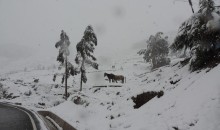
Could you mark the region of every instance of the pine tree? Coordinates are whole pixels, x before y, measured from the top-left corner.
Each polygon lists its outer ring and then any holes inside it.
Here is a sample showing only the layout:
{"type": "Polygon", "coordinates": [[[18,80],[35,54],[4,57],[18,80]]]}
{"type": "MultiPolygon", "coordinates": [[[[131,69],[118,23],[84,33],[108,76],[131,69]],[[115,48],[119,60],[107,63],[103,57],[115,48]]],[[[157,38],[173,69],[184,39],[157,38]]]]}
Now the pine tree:
{"type": "Polygon", "coordinates": [[[81,78],[80,87],[80,91],[82,91],[82,82],[85,83],[87,82],[86,71],[85,64],[89,65],[94,68],[97,69],[98,69],[98,64],[94,61],[96,61],[96,59],[93,54],[94,50],[95,50],[95,46],[97,46],[97,38],[95,34],[91,25],[88,25],[84,33],[84,35],[80,42],[76,45],[77,53],[77,55],[75,59],[76,63],[80,66],[81,78]]]}
{"type": "Polygon", "coordinates": [[[162,34],[163,34],[162,32],[158,32],[154,37],[152,34],[147,42],[147,49],[143,49],[138,52],[139,55],[144,55],[144,60],[148,62],[151,61],[152,65],[152,69],[156,68],[169,64],[170,60],[170,59],[167,58],[169,51],[168,44],[168,40],[167,42],[168,37],[164,37],[163,39],[162,34]]]}
{"type": "Polygon", "coordinates": [[[204,51],[205,56],[210,57],[207,55],[209,51],[211,55],[215,54],[211,52],[216,51],[219,49],[220,31],[219,27],[220,25],[220,21],[216,21],[216,18],[220,18],[220,16],[215,9],[213,0],[200,0],[199,2],[199,6],[200,8],[198,12],[193,15],[186,21],[180,26],[178,34],[175,39],[173,44],[171,46],[172,50],[176,51],[184,49],[184,50],[191,49],[190,53],[192,54],[193,58],[191,61],[191,70],[196,70],[200,68],[206,67],[207,65],[206,63],[208,58],[201,58],[200,54],[201,55],[204,51]],[[199,68],[192,64],[197,64],[204,65],[199,67],[199,68]]]}
{"type": "Polygon", "coordinates": [[[200,8],[198,12],[201,13],[203,13],[205,17],[207,17],[211,16],[211,14],[214,10],[215,9],[214,5],[214,1],[212,0],[200,0],[199,2],[199,6],[200,8]]]}
{"type": "Polygon", "coordinates": [[[78,73],[76,68],[74,68],[74,66],[68,61],[68,57],[70,54],[68,47],[69,47],[70,43],[69,38],[66,33],[62,30],[60,35],[60,39],[55,45],[56,48],[59,48],[59,53],[57,57],[57,61],[61,63],[59,68],[57,69],[62,69],[60,68],[65,67],[65,72],[61,74],[56,74],[54,75],[53,80],[54,81],[56,80],[56,76],[59,75],[63,76],[62,77],[62,79],[61,83],[63,84],[65,79],[65,98],[67,99],[68,96],[67,91],[67,80],[70,75],[74,76],[75,75],[78,73]]]}

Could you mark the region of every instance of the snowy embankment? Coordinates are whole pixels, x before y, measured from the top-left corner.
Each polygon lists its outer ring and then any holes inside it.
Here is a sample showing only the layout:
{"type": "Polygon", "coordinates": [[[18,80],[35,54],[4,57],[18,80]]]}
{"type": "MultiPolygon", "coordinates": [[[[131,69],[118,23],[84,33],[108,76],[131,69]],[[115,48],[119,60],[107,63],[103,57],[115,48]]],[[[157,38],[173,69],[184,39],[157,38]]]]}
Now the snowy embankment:
{"type": "Polygon", "coordinates": [[[151,71],[149,64],[143,62],[141,58],[137,57],[135,58],[127,59],[116,62],[116,68],[111,71],[111,66],[100,66],[100,71],[89,71],[87,84],[83,84],[83,90],[81,93],[76,91],[79,90],[79,76],[75,77],[75,82],[74,85],[71,78],[68,83],[73,85],[68,90],[71,94],[67,102],[63,99],[61,94],[64,94],[64,89],[60,83],[60,80],[53,82],[52,79],[55,70],[38,70],[27,72],[20,72],[6,75],[1,77],[1,83],[8,94],[13,93],[14,98],[6,99],[1,99],[1,101],[18,102],[34,109],[46,109],[51,111],[58,115],[79,130],[120,130],[124,129],[129,130],[144,130],[148,129],[153,130],[215,130],[220,129],[220,80],[217,80],[220,76],[219,70],[220,66],[218,66],[213,69],[208,69],[191,73],[188,71],[189,65],[184,66],[179,63],[179,59],[173,60],[171,65],[167,66],[151,71]],[[106,87],[98,88],[92,86],[113,85],[104,79],[104,72],[110,73],[121,74],[125,75],[127,80],[126,84],[116,83],[112,83],[115,85],[122,85],[122,87],[106,87]],[[132,99],[140,94],[148,92],[158,92],[163,90],[163,94],[159,99],[157,95],[137,109],[133,107],[135,104],[132,99]],[[35,83],[33,79],[39,79],[39,82],[35,83]]]}
{"type": "MultiPolygon", "coordinates": [[[[127,76],[127,83],[122,86],[124,87],[114,88],[109,87],[105,88],[92,88],[93,82],[86,84],[82,93],[76,93],[71,96],[68,101],[56,107],[49,109],[65,119],[74,126],[79,129],[97,130],[110,129],[120,130],[124,129],[133,130],[144,130],[148,129],[153,130],[198,130],[215,130],[220,129],[220,110],[219,112],[220,104],[220,81],[218,81],[220,65],[211,70],[208,69],[191,73],[188,71],[189,65],[183,66],[180,63],[176,64],[178,60],[173,62],[171,66],[162,67],[151,72],[148,64],[141,62],[141,59],[134,59],[130,60],[126,60],[122,61],[123,66],[123,70],[117,71],[112,73],[122,73],[127,76]],[[163,91],[164,95],[159,98],[155,97],[138,109],[134,109],[133,106],[135,105],[131,98],[144,92],[148,92],[150,91],[163,91]],[[81,100],[81,105],[75,103],[78,96],[81,100]]],[[[93,78],[97,73],[89,75],[93,78]]]]}

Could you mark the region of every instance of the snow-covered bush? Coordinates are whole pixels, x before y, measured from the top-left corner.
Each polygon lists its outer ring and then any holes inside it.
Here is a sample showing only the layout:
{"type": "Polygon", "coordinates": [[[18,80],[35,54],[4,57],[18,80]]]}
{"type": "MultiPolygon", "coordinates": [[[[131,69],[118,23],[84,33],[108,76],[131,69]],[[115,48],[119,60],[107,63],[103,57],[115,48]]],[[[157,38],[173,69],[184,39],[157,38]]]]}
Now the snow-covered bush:
{"type": "Polygon", "coordinates": [[[77,96],[76,96],[72,99],[74,103],[78,105],[82,105],[86,103],[86,101],[81,98],[83,97],[77,96]]]}

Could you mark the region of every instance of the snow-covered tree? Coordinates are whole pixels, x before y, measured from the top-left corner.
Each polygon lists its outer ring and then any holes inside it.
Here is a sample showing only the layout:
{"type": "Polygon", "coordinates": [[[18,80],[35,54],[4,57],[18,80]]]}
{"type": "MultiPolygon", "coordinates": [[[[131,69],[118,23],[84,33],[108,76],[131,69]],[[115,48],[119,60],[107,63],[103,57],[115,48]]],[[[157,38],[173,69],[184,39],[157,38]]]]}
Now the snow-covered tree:
{"type": "Polygon", "coordinates": [[[74,68],[74,66],[68,61],[68,57],[70,54],[68,47],[69,47],[70,43],[69,38],[66,33],[62,30],[60,35],[60,39],[55,45],[56,48],[59,48],[59,53],[57,57],[57,61],[61,63],[58,69],[62,69],[60,68],[65,67],[65,72],[60,74],[56,74],[54,75],[53,80],[54,81],[56,80],[56,76],[59,75],[63,76],[62,77],[62,83],[63,83],[65,79],[65,94],[66,100],[68,96],[67,93],[67,80],[70,75],[74,76],[75,75],[78,73],[76,68],[74,68]]]}
{"type": "Polygon", "coordinates": [[[147,49],[143,49],[138,52],[139,55],[144,55],[144,60],[148,62],[151,61],[152,65],[152,69],[155,68],[157,68],[166,65],[170,63],[170,59],[168,58],[167,58],[169,51],[168,44],[168,40],[167,42],[168,37],[162,37],[163,32],[158,32],[154,37],[152,34],[147,42],[147,49]]]}
{"type": "Polygon", "coordinates": [[[213,0],[200,0],[199,2],[199,6],[200,8],[198,12],[193,15],[180,26],[178,34],[175,39],[173,45],[172,43],[171,48],[175,51],[181,50],[183,49],[185,50],[190,49],[191,55],[192,53],[193,58],[191,61],[191,70],[196,70],[200,68],[207,67],[209,60],[210,60],[214,58],[209,58],[210,56],[219,59],[218,52],[218,51],[220,47],[220,16],[215,9],[213,0]],[[201,57],[202,54],[207,54],[205,55],[201,57]]]}
{"type": "Polygon", "coordinates": [[[95,46],[97,46],[97,38],[95,34],[91,25],[88,25],[84,33],[84,35],[81,40],[76,46],[77,51],[77,55],[75,59],[76,63],[80,66],[81,78],[80,87],[80,91],[82,91],[82,82],[86,83],[87,82],[86,71],[85,65],[87,64],[96,69],[98,69],[98,64],[94,61],[96,61],[96,59],[93,54],[95,49],[95,46]]]}

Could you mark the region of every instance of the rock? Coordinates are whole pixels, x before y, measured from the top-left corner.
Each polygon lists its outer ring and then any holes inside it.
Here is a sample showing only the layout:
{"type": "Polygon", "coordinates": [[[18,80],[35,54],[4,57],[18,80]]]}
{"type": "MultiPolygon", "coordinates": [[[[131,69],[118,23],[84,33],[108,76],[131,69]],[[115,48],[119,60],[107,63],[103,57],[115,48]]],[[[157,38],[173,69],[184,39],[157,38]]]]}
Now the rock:
{"type": "Polygon", "coordinates": [[[56,83],[55,88],[58,88],[60,86],[57,84],[56,83]]]}
{"type": "Polygon", "coordinates": [[[24,95],[29,96],[32,94],[31,90],[27,91],[24,93],[24,95]]]}
{"type": "Polygon", "coordinates": [[[39,79],[34,79],[34,82],[37,83],[39,82],[39,79]]]}
{"type": "Polygon", "coordinates": [[[44,106],[45,106],[45,103],[38,102],[39,105],[44,106]]]}
{"type": "Polygon", "coordinates": [[[16,101],[15,105],[22,105],[22,103],[17,103],[16,101]]]}
{"type": "Polygon", "coordinates": [[[140,107],[152,99],[156,96],[159,98],[163,96],[164,94],[164,92],[162,91],[157,92],[155,91],[148,91],[150,92],[145,92],[141,94],[140,94],[135,97],[134,96],[131,98],[135,104],[134,107],[136,109],[140,108],[140,107]]]}
{"type": "Polygon", "coordinates": [[[13,93],[8,94],[10,95],[6,95],[6,97],[7,99],[11,99],[13,94],[13,93]]]}

